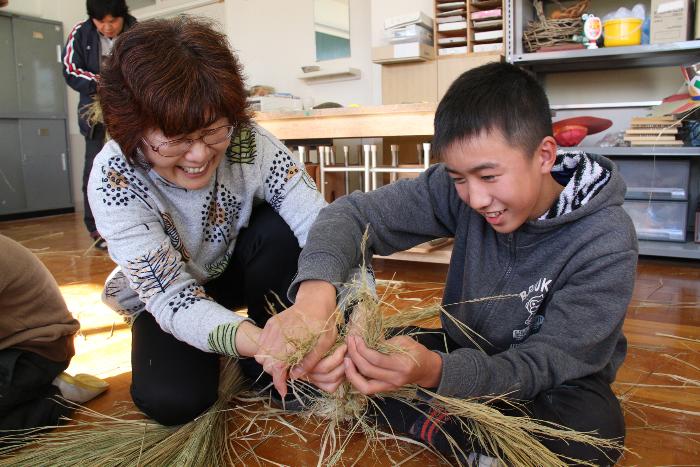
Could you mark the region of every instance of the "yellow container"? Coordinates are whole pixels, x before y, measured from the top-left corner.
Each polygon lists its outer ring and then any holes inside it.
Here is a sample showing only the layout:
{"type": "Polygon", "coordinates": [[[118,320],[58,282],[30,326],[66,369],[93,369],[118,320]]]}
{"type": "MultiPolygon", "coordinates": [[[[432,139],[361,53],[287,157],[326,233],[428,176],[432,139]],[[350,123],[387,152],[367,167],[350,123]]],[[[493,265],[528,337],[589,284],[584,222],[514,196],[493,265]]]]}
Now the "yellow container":
{"type": "Polygon", "coordinates": [[[604,46],[607,47],[621,46],[638,45],[641,43],[642,29],[642,19],[636,18],[622,18],[606,20],[603,25],[604,33],[604,46]]]}

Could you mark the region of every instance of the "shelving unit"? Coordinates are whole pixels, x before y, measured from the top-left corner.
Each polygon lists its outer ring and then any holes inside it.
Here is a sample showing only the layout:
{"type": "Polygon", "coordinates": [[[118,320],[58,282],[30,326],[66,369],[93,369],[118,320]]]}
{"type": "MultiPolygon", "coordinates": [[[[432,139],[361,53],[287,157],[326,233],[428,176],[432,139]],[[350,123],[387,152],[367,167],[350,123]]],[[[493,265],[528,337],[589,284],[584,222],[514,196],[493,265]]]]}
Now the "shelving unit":
{"type": "Polygon", "coordinates": [[[577,147],[572,149],[580,150],[585,152],[602,155],[606,157],[637,157],[641,156],[672,157],[700,157],[700,147],[666,147],[658,146],[656,147],[577,147]]]}
{"type": "Polygon", "coordinates": [[[514,64],[524,66],[538,72],[574,71],[659,66],[672,66],[696,61],[700,53],[700,40],[693,40],[673,43],[612,47],[593,49],[583,49],[538,53],[525,53],[515,47],[507,59],[514,64]]]}
{"type": "Polygon", "coordinates": [[[462,1],[436,0],[434,9],[435,21],[435,43],[437,51],[439,57],[450,57],[456,55],[465,56],[475,54],[502,54],[505,34],[503,16],[503,0],[470,0],[462,1]]]}
{"type": "MultiPolygon", "coordinates": [[[[684,63],[697,61],[700,51],[700,40],[690,40],[672,43],[586,49],[529,53],[525,52],[522,39],[525,28],[528,22],[535,19],[535,13],[530,0],[513,0],[505,2],[506,16],[507,49],[506,60],[516,65],[522,66],[537,73],[566,72],[664,66],[676,66],[684,63]]],[[[618,147],[612,148],[590,147],[573,148],[613,158],[657,158],[664,159],[673,158],[688,159],[691,163],[691,178],[688,201],[689,216],[694,214],[695,204],[700,197],[700,148],[655,146],[657,147],[618,147]]],[[[700,244],[689,241],[683,243],[643,240],[639,242],[639,254],[666,257],[700,259],[700,244]]],[[[591,10],[595,11],[595,5],[591,5],[591,10]]]]}

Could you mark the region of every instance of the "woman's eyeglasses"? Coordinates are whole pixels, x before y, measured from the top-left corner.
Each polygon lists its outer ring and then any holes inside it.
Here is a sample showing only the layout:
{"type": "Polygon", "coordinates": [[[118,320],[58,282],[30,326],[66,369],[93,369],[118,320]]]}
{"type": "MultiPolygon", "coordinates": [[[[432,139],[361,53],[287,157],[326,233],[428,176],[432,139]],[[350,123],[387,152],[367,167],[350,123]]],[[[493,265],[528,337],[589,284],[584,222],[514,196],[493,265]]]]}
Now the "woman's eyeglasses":
{"type": "Polygon", "coordinates": [[[208,146],[214,145],[222,143],[230,138],[234,130],[234,125],[228,125],[216,128],[204,130],[197,139],[185,138],[162,142],[157,145],[153,145],[144,138],[142,138],[143,142],[149,146],[153,151],[164,157],[178,157],[183,155],[189,151],[194,142],[201,139],[208,146]]]}

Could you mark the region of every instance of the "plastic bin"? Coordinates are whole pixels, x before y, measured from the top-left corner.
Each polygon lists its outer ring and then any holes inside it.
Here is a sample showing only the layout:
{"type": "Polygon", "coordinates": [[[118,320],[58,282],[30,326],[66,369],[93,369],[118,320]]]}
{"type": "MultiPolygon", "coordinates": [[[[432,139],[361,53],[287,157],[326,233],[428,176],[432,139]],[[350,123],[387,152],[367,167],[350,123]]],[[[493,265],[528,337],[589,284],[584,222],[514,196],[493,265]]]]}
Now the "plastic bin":
{"type": "Polygon", "coordinates": [[[690,163],[689,159],[679,160],[654,159],[649,158],[643,159],[625,159],[614,159],[618,167],[621,175],[627,186],[626,198],[634,199],[675,200],[683,201],[688,199],[688,194],[690,163]]]}
{"type": "Polygon", "coordinates": [[[626,200],[622,206],[632,218],[639,240],[652,240],[686,242],[686,230],[688,203],[671,201],[644,201],[626,200]]]}
{"type": "Polygon", "coordinates": [[[643,20],[638,18],[620,18],[618,19],[612,19],[604,21],[603,27],[604,43],[604,47],[624,46],[637,45],[641,44],[642,30],[642,26],[643,20]]]}

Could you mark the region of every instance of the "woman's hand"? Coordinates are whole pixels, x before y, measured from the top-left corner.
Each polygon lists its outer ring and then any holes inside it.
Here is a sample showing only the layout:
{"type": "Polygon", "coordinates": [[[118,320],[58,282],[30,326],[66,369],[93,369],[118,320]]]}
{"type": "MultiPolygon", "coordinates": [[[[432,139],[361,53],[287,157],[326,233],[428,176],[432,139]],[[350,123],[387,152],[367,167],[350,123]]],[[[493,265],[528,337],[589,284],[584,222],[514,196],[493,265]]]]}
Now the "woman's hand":
{"type": "MultiPolygon", "coordinates": [[[[336,291],[333,285],[324,281],[314,280],[303,282],[300,286],[295,304],[286,310],[270,318],[260,334],[258,351],[255,355],[256,360],[273,379],[273,384],[283,398],[287,392],[286,380],[289,376],[290,356],[301,359],[290,373],[293,378],[308,376],[327,352],[332,348],[337,336],[336,320],[334,314],[336,303],[336,291]],[[301,355],[293,355],[300,350],[299,345],[314,340],[313,347],[301,355]]],[[[331,364],[315,376],[325,380],[324,375],[332,371],[331,364]]]]}
{"type": "Polygon", "coordinates": [[[260,334],[262,333],[262,329],[258,327],[250,321],[244,321],[239,324],[235,334],[235,344],[238,355],[242,357],[252,357],[257,353],[260,334]]]}
{"type": "Polygon", "coordinates": [[[398,348],[392,354],[385,354],[368,348],[362,338],[357,336],[351,336],[347,337],[348,353],[349,357],[345,358],[345,375],[349,382],[362,394],[369,395],[396,390],[403,386],[410,384],[416,384],[422,387],[433,388],[439,385],[442,372],[442,360],[438,354],[430,350],[410,337],[402,335],[390,339],[386,342],[398,348]]]}

